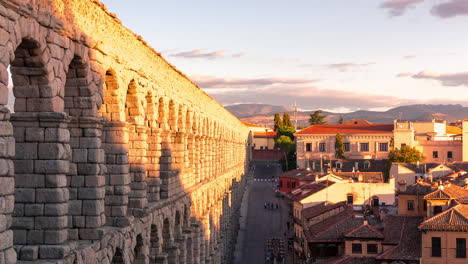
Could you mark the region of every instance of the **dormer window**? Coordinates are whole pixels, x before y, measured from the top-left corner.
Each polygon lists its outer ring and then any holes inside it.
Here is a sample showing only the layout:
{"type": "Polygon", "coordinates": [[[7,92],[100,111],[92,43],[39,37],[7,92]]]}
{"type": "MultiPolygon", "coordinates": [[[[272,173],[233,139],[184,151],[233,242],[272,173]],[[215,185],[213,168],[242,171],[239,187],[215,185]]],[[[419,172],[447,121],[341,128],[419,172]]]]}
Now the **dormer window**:
{"type": "Polygon", "coordinates": [[[369,169],[371,164],[370,161],[365,161],[363,165],[364,165],[364,169],[369,169]]]}
{"type": "Polygon", "coordinates": [[[341,161],[337,161],[335,164],[336,169],[341,169],[342,168],[342,164],[341,161]]]}

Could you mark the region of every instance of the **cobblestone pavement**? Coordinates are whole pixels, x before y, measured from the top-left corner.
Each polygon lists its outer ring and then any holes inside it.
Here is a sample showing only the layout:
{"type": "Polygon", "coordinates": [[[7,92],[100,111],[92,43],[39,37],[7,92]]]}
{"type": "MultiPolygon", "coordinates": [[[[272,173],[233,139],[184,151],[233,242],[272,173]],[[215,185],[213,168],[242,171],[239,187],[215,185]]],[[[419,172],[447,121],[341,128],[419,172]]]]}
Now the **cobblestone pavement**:
{"type": "MultiPolygon", "coordinates": [[[[280,170],[277,165],[257,164],[255,170],[254,179],[250,182],[249,187],[248,213],[247,218],[246,232],[243,244],[242,264],[261,264],[266,263],[266,240],[273,237],[283,238],[287,246],[287,239],[284,235],[287,230],[286,223],[288,220],[288,209],[285,200],[275,196],[276,182],[271,181],[272,177],[279,177],[280,170]],[[273,203],[275,209],[265,209],[265,203],[273,203]],[[278,203],[278,209],[275,208],[278,203]]],[[[285,263],[289,263],[287,260],[285,263]]]]}

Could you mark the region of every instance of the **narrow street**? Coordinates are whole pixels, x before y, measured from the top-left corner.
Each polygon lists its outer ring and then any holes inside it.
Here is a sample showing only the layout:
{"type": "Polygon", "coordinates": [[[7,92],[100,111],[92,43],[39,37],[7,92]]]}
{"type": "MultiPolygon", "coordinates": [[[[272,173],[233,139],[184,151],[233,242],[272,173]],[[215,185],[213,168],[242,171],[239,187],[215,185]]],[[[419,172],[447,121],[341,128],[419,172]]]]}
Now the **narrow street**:
{"type": "MultiPolygon", "coordinates": [[[[251,264],[274,263],[267,261],[267,239],[278,239],[284,241],[284,253],[288,255],[287,242],[287,238],[291,233],[284,234],[287,232],[288,208],[285,200],[279,197],[276,197],[275,193],[277,182],[272,180],[272,177],[278,178],[281,170],[277,164],[256,164],[254,177],[248,188],[249,188],[248,211],[246,223],[246,232],[243,244],[242,253],[242,263],[251,264]],[[271,208],[265,208],[265,203],[271,203],[271,208]],[[275,208],[278,204],[278,209],[275,208]]],[[[289,263],[286,256],[286,261],[277,263],[289,263]]],[[[273,242],[274,246],[278,240],[273,242]]]]}

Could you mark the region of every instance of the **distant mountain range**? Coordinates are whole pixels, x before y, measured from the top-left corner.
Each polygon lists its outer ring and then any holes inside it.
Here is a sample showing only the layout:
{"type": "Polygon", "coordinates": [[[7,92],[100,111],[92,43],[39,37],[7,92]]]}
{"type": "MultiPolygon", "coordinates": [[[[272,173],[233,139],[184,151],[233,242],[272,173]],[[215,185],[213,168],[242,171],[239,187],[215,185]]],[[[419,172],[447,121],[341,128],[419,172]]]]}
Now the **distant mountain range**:
{"type": "MultiPolygon", "coordinates": [[[[401,106],[387,110],[382,112],[361,110],[348,113],[343,113],[323,112],[327,116],[325,121],[330,124],[337,123],[341,115],[345,120],[358,119],[364,119],[376,124],[381,123],[393,123],[393,120],[400,118],[404,120],[417,121],[430,121],[433,117],[437,119],[444,119],[448,122],[454,122],[458,120],[468,119],[468,108],[458,104],[452,105],[431,105],[415,105],[401,106]]],[[[224,107],[230,112],[243,121],[273,127],[273,117],[275,113],[281,113],[288,112],[293,120],[293,109],[282,106],[269,105],[265,104],[239,104],[224,107]]],[[[308,126],[308,117],[315,111],[298,111],[297,116],[299,126],[308,126]]]]}

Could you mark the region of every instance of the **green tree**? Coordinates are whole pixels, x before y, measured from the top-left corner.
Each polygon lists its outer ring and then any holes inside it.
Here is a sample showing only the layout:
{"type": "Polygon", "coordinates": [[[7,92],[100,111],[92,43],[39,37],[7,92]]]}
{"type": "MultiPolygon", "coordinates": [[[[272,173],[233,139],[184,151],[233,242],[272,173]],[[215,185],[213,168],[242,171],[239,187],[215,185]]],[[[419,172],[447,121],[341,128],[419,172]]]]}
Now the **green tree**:
{"type": "Polygon", "coordinates": [[[396,149],[390,151],[389,154],[389,159],[391,162],[412,163],[421,162],[425,160],[425,158],[423,154],[415,148],[414,147],[412,148],[408,146],[402,146],[401,149],[396,148],[396,149]]]}
{"type": "Polygon", "coordinates": [[[293,165],[291,160],[295,159],[295,143],[290,137],[285,135],[282,135],[275,139],[275,147],[280,149],[284,154],[284,156],[281,161],[283,168],[284,171],[289,171],[289,167],[290,168],[292,169],[296,167],[290,166],[288,165],[293,165]]]}
{"type": "Polygon", "coordinates": [[[344,119],[343,116],[340,116],[338,122],[338,124],[343,124],[344,123],[344,119]]]}
{"type": "Polygon", "coordinates": [[[276,139],[277,139],[282,136],[287,136],[293,141],[295,139],[294,135],[295,131],[294,127],[281,127],[275,132],[277,132],[276,139]]]}
{"type": "Polygon", "coordinates": [[[274,131],[279,131],[277,130],[283,127],[283,121],[282,121],[280,116],[279,113],[275,113],[274,118],[274,131]]]}
{"type": "Polygon", "coordinates": [[[340,133],[338,133],[336,134],[335,147],[335,157],[339,159],[343,159],[345,158],[344,153],[344,148],[343,141],[342,137],[340,133]]]}
{"type": "Polygon", "coordinates": [[[322,110],[318,110],[316,111],[310,115],[309,121],[310,125],[317,125],[326,124],[326,122],[324,120],[326,116],[323,115],[323,111],[322,110]]]}
{"type": "Polygon", "coordinates": [[[283,127],[293,127],[293,125],[290,119],[290,117],[288,113],[286,111],[283,115],[283,127]]]}

